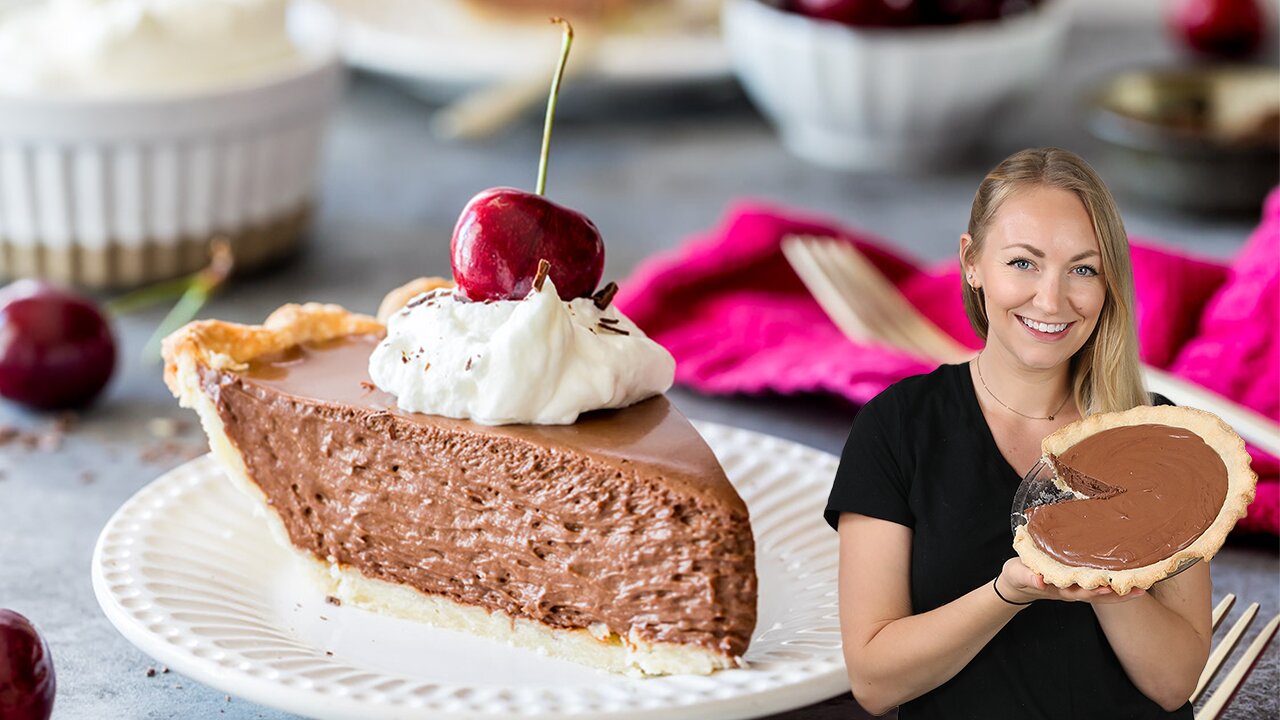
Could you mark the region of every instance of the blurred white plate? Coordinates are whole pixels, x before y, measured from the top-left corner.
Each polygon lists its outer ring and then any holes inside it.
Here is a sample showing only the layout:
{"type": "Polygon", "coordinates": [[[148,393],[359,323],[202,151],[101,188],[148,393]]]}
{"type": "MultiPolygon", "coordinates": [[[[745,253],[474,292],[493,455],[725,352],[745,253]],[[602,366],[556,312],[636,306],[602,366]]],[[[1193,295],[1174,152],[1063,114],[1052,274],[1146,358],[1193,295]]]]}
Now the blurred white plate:
{"type": "MultiPolygon", "coordinates": [[[[550,24],[532,23],[525,25],[484,22],[454,0],[327,0],[342,19],[341,43],[344,56],[354,67],[422,84],[457,88],[533,76],[549,78],[559,55],[560,30],[550,24]]],[[[569,62],[590,62],[584,77],[615,83],[640,85],[721,80],[730,77],[731,69],[716,26],[702,22],[684,27],[613,33],[597,38],[585,24],[578,27],[578,44],[593,46],[588,53],[577,49],[569,62]]]]}
{"type": "Polygon", "coordinates": [[[751,667],[702,676],[639,679],[613,675],[479,638],[326,603],[289,551],[275,544],[250,500],[225,481],[215,461],[206,456],[174,469],[138,492],[107,523],[95,549],[91,573],[96,596],[107,617],[127,639],[159,662],[218,690],[288,711],[321,718],[496,718],[539,716],[586,718],[746,718],[808,705],[847,690],[836,605],[837,536],[820,518],[838,458],[794,443],[726,426],[697,424],[749,508],[756,540],[759,581],[759,623],[746,656],[751,667]]]}

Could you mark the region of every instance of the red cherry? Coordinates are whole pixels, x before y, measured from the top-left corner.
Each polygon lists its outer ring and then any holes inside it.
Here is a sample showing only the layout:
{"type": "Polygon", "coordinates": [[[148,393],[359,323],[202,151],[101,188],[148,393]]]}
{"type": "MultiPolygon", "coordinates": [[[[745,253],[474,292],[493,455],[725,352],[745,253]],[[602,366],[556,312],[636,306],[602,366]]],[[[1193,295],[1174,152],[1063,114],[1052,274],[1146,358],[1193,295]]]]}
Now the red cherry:
{"type": "Polygon", "coordinates": [[[7,720],[47,720],[52,713],[55,698],[56,682],[53,662],[47,646],[33,625],[21,614],[5,609],[0,609],[0,718],[7,720]]]}
{"type": "Polygon", "coordinates": [[[568,300],[593,294],[603,272],[604,256],[603,240],[596,226],[582,214],[547,200],[544,196],[551,133],[559,87],[573,37],[572,25],[561,18],[552,18],[564,27],[564,37],[558,65],[551,86],[539,166],[536,194],[512,188],[494,188],[480,192],[465,206],[455,227],[451,242],[451,261],[454,279],[463,296],[472,300],[517,300],[526,296],[533,285],[540,259],[550,262],[549,274],[561,299],[568,300]]]}
{"type": "Polygon", "coordinates": [[[109,325],[97,307],[88,299],[37,281],[20,280],[0,290],[0,396],[37,409],[56,409],[84,405],[97,396],[109,380],[115,365],[116,346],[109,325]]]}
{"type": "Polygon", "coordinates": [[[919,0],[789,0],[787,5],[790,10],[814,18],[833,21],[853,26],[864,27],[880,27],[903,26],[914,24],[920,20],[919,0]]]}
{"type": "Polygon", "coordinates": [[[552,202],[539,195],[512,188],[494,188],[480,192],[464,207],[453,233],[451,245],[452,276],[465,297],[473,301],[522,299],[530,292],[540,258],[552,263],[549,275],[560,297],[565,300],[592,295],[601,278],[604,264],[604,244],[600,232],[585,215],[552,202]]]}
{"type": "Polygon", "coordinates": [[[1169,19],[1170,31],[1189,48],[1204,55],[1228,59],[1240,59],[1253,55],[1261,46],[1264,36],[1266,22],[1259,4],[1256,0],[1182,0],[1173,6],[1169,19]]]}

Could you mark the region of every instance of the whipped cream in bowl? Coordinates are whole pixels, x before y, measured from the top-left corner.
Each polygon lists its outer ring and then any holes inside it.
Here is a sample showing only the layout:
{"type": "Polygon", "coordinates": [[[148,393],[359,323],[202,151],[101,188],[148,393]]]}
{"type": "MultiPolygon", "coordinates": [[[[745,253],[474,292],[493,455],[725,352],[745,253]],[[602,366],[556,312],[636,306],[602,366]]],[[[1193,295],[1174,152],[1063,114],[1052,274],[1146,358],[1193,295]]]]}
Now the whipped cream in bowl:
{"type": "Polygon", "coordinates": [[[288,0],[49,0],[0,13],[0,94],[75,97],[138,97],[194,93],[224,88],[298,71],[308,59],[304,48],[294,42],[289,29],[290,4],[288,0]]]}
{"type": "Polygon", "coordinates": [[[38,276],[81,287],[125,289],[191,273],[207,264],[209,240],[216,234],[229,239],[239,271],[260,266],[290,253],[300,241],[312,208],[325,127],[344,87],[337,19],[323,3],[312,0],[49,0],[0,11],[0,141],[6,173],[1,193],[5,214],[0,232],[0,276],[38,276]]]}
{"type": "Polygon", "coordinates": [[[561,301],[549,277],[540,290],[534,289],[521,301],[472,302],[456,296],[452,289],[439,289],[418,296],[388,320],[388,333],[369,358],[369,372],[375,385],[396,397],[402,410],[471,420],[485,425],[520,424],[572,424],[582,412],[627,406],[666,391],[673,384],[675,365],[673,357],[612,305],[600,310],[590,297],[561,301]]]}

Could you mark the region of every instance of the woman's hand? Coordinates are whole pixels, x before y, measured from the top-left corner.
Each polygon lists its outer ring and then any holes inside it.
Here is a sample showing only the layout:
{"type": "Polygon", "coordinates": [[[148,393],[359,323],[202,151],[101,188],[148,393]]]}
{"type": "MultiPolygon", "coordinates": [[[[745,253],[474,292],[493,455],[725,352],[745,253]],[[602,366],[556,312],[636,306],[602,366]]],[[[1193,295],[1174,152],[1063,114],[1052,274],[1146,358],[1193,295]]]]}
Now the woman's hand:
{"type": "Polygon", "coordinates": [[[1000,592],[1007,600],[1020,603],[1043,599],[1100,604],[1123,603],[1145,595],[1145,591],[1139,588],[1135,588],[1125,595],[1119,595],[1106,586],[1088,590],[1075,584],[1063,589],[1046,583],[1041,576],[1030,569],[1017,556],[1007,560],[995,582],[1000,592]]]}

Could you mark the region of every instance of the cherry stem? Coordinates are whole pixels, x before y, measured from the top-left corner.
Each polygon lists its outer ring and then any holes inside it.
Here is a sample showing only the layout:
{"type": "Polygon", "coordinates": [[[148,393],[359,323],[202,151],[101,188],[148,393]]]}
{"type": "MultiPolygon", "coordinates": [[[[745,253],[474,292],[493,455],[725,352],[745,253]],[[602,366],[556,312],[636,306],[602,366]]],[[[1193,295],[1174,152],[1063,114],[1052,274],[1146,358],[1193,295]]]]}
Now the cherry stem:
{"type": "Polygon", "coordinates": [[[560,85],[563,77],[574,35],[572,26],[565,18],[553,17],[550,22],[562,25],[564,29],[562,45],[560,55],[555,73],[553,77],[547,108],[536,188],[536,195],[544,195],[545,191],[551,134],[560,85]]]}

